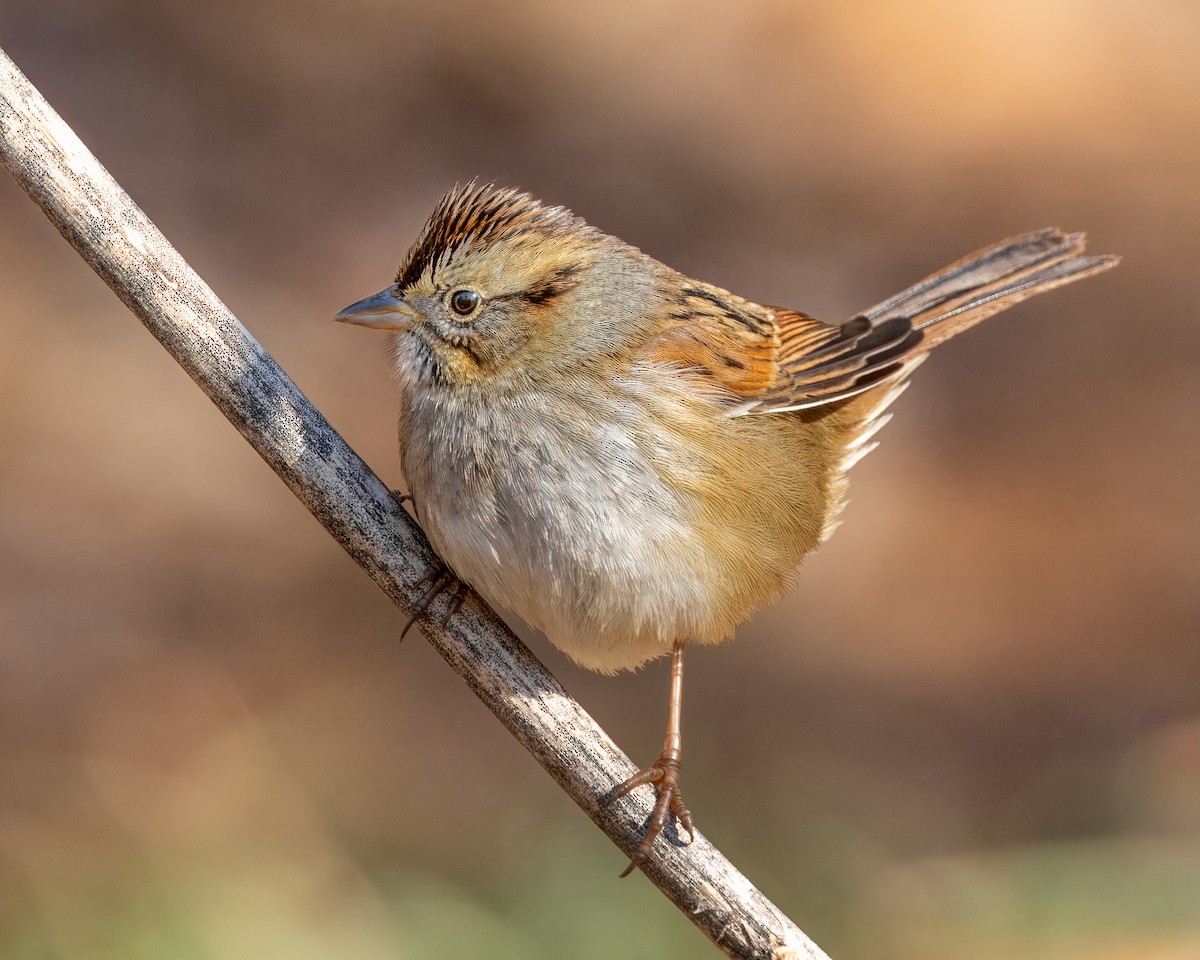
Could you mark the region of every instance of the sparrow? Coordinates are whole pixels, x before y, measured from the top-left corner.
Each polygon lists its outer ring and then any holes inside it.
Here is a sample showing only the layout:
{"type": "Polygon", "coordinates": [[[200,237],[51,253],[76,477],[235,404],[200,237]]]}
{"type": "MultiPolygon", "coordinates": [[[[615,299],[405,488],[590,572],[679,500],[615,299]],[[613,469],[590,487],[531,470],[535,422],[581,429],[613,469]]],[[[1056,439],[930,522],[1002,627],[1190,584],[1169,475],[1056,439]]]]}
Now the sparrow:
{"type": "Polygon", "coordinates": [[[869,452],[912,372],[938,344],[1028,297],[1113,267],[1115,256],[1084,256],[1084,235],[1045,229],[1012,238],[969,255],[844,323],[825,323],[797,310],[760,304],[682,274],[558,206],[546,205],[523,191],[474,182],[454,187],[437,205],[387,288],[340,311],[335,320],[387,331],[400,394],[400,458],[420,525],[451,571],[490,603],[513,611],[583,667],[609,674],[671,654],[668,720],[662,751],[652,765],[613,789],[607,803],[645,784],[657,791],[654,810],[624,875],[647,858],[671,813],[691,835],[695,833],[679,787],[684,646],[722,642],[759,607],[779,597],[793,583],[802,560],[833,533],[844,502],[849,469],[869,452]]]}

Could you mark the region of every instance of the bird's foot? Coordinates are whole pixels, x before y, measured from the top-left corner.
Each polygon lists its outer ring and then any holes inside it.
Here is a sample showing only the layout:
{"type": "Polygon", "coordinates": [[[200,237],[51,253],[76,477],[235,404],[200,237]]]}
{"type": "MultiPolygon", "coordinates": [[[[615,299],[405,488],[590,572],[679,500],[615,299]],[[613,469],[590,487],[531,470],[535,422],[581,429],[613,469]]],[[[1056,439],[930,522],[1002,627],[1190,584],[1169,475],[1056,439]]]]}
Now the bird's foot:
{"type": "Polygon", "coordinates": [[[656,791],[656,801],[644,835],[633,854],[629,865],[620,875],[623,879],[646,860],[655,841],[664,828],[669,814],[674,814],[677,821],[689,835],[689,843],[695,834],[692,816],[683,802],[679,784],[680,763],[678,754],[664,751],[651,767],[642,770],[622,783],[613,791],[605,802],[606,807],[638,787],[644,785],[652,785],[656,791]]]}
{"type": "Polygon", "coordinates": [[[412,615],[405,625],[401,633],[401,641],[418,619],[422,617],[437,597],[448,590],[452,591],[454,599],[442,623],[444,627],[466,600],[470,588],[453,573],[447,565],[439,561],[417,585],[430,584],[429,588],[414,606],[412,615]]]}

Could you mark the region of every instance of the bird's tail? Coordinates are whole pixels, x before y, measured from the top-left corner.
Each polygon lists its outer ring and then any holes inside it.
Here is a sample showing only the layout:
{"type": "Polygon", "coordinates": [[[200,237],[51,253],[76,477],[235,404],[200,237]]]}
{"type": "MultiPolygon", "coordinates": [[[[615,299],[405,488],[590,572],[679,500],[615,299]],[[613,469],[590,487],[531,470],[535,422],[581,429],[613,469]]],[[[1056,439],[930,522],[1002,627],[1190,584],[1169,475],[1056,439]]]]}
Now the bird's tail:
{"type": "Polygon", "coordinates": [[[834,417],[845,454],[834,466],[830,476],[830,496],[823,537],[828,537],[837,525],[844,502],[848,470],[878,444],[873,437],[892,416],[886,410],[907,386],[909,376],[933,347],[989,317],[1029,297],[1115,266],[1120,258],[1112,256],[1083,257],[1085,242],[1083,233],[1066,234],[1052,227],[1000,242],[957,261],[863,314],[874,328],[890,320],[906,319],[924,335],[901,360],[894,375],[842,404],[834,417]]]}
{"type": "Polygon", "coordinates": [[[933,274],[864,313],[873,325],[898,317],[905,317],[925,335],[918,349],[921,354],[996,313],[1034,295],[1111,268],[1119,262],[1118,256],[1081,256],[1085,247],[1084,233],[1066,233],[1054,228],[1047,228],[1000,242],[974,253],[933,274]]]}

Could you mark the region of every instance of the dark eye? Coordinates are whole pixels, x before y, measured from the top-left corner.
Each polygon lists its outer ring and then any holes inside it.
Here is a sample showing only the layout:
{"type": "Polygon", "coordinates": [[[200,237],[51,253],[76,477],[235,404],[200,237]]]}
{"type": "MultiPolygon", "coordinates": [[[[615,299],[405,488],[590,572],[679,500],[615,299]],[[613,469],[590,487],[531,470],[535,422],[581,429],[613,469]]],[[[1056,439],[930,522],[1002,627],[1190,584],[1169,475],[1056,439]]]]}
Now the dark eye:
{"type": "Polygon", "coordinates": [[[453,311],[461,316],[467,316],[476,311],[482,302],[482,298],[477,292],[467,289],[459,289],[452,294],[449,301],[453,311]]]}

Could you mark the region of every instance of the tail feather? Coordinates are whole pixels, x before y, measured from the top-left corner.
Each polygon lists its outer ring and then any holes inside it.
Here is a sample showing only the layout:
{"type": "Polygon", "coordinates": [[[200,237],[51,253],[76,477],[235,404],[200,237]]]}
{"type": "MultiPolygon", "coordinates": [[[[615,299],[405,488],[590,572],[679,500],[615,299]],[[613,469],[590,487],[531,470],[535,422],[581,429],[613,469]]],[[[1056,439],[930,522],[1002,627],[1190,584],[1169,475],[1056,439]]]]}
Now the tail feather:
{"type": "Polygon", "coordinates": [[[899,317],[906,318],[925,335],[918,348],[922,353],[1002,310],[1032,296],[1113,267],[1120,259],[1112,256],[1082,257],[1086,240],[1082,233],[1067,234],[1052,227],[1006,240],[961,259],[864,313],[873,325],[899,317]]]}
{"type": "Polygon", "coordinates": [[[845,504],[848,470],[877,445],[873,437],[892,415],[885,411],[907,386],[909,376],[935,346],[1000,311],[1034,295],[1116,266],[1120,259],[1112,256],[1084,257],[1084,234],[1069,234],[1050,228],[1010,239],[967,256],[862,314],[874,327],[889,321],[906,320],[923,336],[901,360],[894,376],[841,402],[831,422],[845,453],[832,467],[829,477],[829,502],[822,538],[827,538],[836,527],[845,504]]]}

